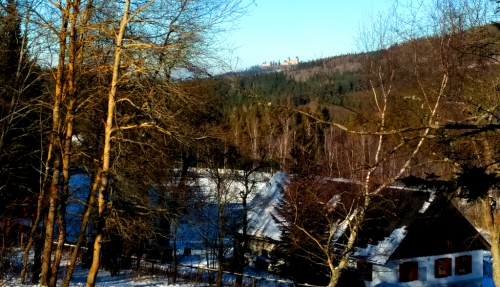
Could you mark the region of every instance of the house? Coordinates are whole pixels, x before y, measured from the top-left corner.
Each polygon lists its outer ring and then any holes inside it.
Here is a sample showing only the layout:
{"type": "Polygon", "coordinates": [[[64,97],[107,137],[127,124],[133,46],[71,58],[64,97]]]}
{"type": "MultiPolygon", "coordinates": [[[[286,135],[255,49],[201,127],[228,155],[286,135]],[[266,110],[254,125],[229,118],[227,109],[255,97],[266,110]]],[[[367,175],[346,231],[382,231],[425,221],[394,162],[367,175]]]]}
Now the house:
{"type": "MultiPolygon", "coordinates": [[[[435,195],[432,191],[426,191],[398,186],[390,186],[373,198],[371,208],[366,211],[366,221],[358,234],[356,246],[351,255],[352,261],[350,270],[362,274],[366,286],[491,286],[491,259],[488,242],[447,198],[435,195]]],[[[287,185],[288,175],[279,172],[274,175],[268,183],[255,197],[251,204],[255,207],[250,215],[251,222],[248,232],[253,240],[250,246],[252,252],[257,255],[268,254],[280,240],[279,228],[273,219],[273,213],[281,195],[280,190],[287,185]]],[[[347,189],[359,186],[359,182],[342,179],[325,179],[341,189],[347,189]]],[[[348,230],[339,226],[334,240],[340,251],[346,242],[348,230]]],[[[331,198],[335,204],[346,204],[352,199],[339,197],[331,198]]]]}
{"type": "MultiPolygon", "coordinates": [[[[489,253],[489,244],[481,235],[449,200],[440,197],[434,199],[427,208],[419,210],[408,225],[394,225],[391,234],[376,244],[368,244],[359,247],[353,254],[353,258],[361,260],[363,266],[371,266],[371,278],[366,278],[366,286],[487,286],[491,280],[491,261],[489,253]]],[[[360,240],[366,239],[370,232],[360,233],[360,240]]]]}
{"type": "MultiPolygon", "coordinates": [[[[173,245],[175,231],[176,248],[181,251],[189,250],[193,255],[191,264],[195,263],[194,257],[198,256],[198,264],[203,261],[213,263],[217,260],[219,230],[220,223],[224,228],[224,252],[227,257],[232,256],[235,242],[234,233],[241,229],[243,212],[241,194],[245,189],[243,178],[244,172],[236,170],[219,170],[219,176],[223,177],[223,181],[219,186],[214,175],[209,170],[199,169],[192,169],[193,177],[189,184],[194,195],[185,201],[186,211],[179,219],[177,225],[171,227],[170,247],[173,245]],[[219,221],[219,216],[223,216],[223,222],[219,221]],[[218,194],[222,195],[220,199],[216,198],[218,194]]],[[[266,173],[253,173],[249,178],[252,190],[261,190],[269,179],[270,175],[266,173]]],[[[253,192],[249,196],[249,201],[252,197],[253,192]]]]}
{"type": "Polygon", "coordinates": [[[288,176],[283,172],[279,171],[272,175],[272,176],[269,180],[258,192],[254,197],[249,204],[248,221],[248,227],[247,232],[249,239],[249,247],[252,254],[259,255],[266,255],[273,250],[278,242],[279,242],[281,233],[278,225],[273,218],[273,213],[281,198],[281,189],[285,187],[288,179],[288,176]]]}

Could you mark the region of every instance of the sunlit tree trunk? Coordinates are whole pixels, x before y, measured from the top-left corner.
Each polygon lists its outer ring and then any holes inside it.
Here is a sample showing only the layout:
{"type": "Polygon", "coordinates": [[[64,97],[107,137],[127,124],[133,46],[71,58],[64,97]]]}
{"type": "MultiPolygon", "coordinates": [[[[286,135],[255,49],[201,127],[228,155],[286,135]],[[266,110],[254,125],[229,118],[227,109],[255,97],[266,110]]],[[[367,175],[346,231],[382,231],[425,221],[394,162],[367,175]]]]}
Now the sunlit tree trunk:
{"type": "Polygon", "coordinates": [[[94,287],[96,278],[100,264],[100,260],[101,246],[103,237],[104,221],[104,215],[107,204],[106,195],[108,184],[111,155],[111,138],[113,127],[113,122],[116,102],[115,99],[119,77],[122,52],[122,40],[125,33],[127,24],[129,20],[130,0],[126,0],[124,4],[124,10],[122,18],[120,22],[119,30],[116,36],[116,46],[114,56],[113,71],[108,98],[107,118],[104,128],[104,145],[102,155],[102,168],[100,171],[100,183],[98,197],[98,226],[97,235],[94,241],[93,261],[87,278],[86,287],[94,287]]]}
{"type": "Polygon", "coordinates": [[[65,69],[64,66],[66,54],[66,40],[69,12],[69,0],[68,0],[62,14],[62,20],[60,34],[58,35],[59,39],[59,51],[58,66],[56,74],[56,80],[52,119],[51,145],[54,153],[54,157],[52,179],[49,191],[47,195],[49,200],[49,208],[46,221],[45,240],[42,258],[41,284],[46,286],[49,282],[50,274],[50,266],[55,218],[59,180],[61,168],[61,147],[59,141],[60,137],[61,121],[60,111],[64,88],[63,78],[65,69]]]}
{"type": "MultiPolygon", "coordinates": [[[[64,97],[68,103],[66,105],[65,132],[65,137],[61,140],[63,144],[62,148],[62,163],[63,183],[61,192],[59,196],[58,216],[59,228],[58,242],[53,262],[49,286],[54,287],[56,286],[58,272],[62,256],[64,243],[66,239],[66,209],[69,192],[69,184],[70,176],[69,171],[71,163],[72,143],[73,132],[75,117],[75,108],[77,93],[76,89],[77,73],[77,61],[82,59],[83,45],[79,43],[84,35],[84,31],[80,31],[80,36],[77,31],[77,21],[80,16],[80,0],[74,0],[65,4],[71,7],[65,7],[71,12],[68,16],[69,22],[69,45],[68,49],[69,59],[67,66],[67,71],[65,75],[64,82],[66,91],[64,97]]],[[[88,8],[92,5],[92,1],[87,2],[87,10],[83,17],[82,24],[85,24],[89,16],[88,8]]]]}
{"type": "MultiPolygon", "coordinates": [[[[67,107],[66,121],[66,135],[64,141],[62,164],[63,184],[62,189],[59,195],[59,201],[57,214],[59,230],[58,237],[50,279],[49,286],[54,287],[56,286],[60,263],[62,258],[64,245],[66,238],[66,210],[69,191],[69,182],[70,176],[69,172],[71,155],[71,150],[74,116],[74,109],[75,99],[71,98],[67,107]]],[[[70,91],[74,88],[70,86],[68,90],[70,91]]]]}

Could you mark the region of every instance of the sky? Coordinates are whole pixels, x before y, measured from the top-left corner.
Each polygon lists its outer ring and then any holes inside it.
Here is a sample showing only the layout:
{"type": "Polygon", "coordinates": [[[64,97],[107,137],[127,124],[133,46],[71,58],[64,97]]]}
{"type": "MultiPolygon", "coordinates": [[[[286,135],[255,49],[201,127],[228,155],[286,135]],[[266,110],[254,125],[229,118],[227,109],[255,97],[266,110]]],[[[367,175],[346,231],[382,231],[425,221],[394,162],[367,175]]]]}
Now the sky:
{"type": "Polygon", "coordinates": [[[349,53],[356,51],[355,38],[359,27],[370,14],[375,14],[381,11],[387,11],[393,2],[392,0],[256,0],[250,5],[248,14],[241,18],[235,30],[231,32],[227,39],[234,47],[235,64],[237,69],[244,69],[254,65],[259,65],[266,61],[283,61],[288,57],[292,58],[299,57],[299,61],[304,61],[349,53]]]}

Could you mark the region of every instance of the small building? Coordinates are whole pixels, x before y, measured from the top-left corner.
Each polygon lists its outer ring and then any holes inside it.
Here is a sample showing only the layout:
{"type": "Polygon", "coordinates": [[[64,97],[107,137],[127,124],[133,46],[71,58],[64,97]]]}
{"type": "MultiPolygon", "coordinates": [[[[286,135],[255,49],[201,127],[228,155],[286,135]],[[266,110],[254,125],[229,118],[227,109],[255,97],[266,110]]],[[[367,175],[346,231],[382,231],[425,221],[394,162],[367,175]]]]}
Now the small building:
{"type": "Polygon", "coordinates": [[[278,61],[277,63],[273,62],[267,63],[268,62],[264,62],[261,66],[262,68],[277,67],[290,66],[294,66],[299,64],[299,59],[297,56],[295,59],[291,60],[289,56],[288,58],[281,63],[278,61]]]}
{"type": "Polygon", "coordinates": [[[300,64],[299,63],[299,59],[297,56],[295,59],[291,60],[289,56],[287,59],[283,61],[282,65],[287,66],[291,66],[300,64]]]}

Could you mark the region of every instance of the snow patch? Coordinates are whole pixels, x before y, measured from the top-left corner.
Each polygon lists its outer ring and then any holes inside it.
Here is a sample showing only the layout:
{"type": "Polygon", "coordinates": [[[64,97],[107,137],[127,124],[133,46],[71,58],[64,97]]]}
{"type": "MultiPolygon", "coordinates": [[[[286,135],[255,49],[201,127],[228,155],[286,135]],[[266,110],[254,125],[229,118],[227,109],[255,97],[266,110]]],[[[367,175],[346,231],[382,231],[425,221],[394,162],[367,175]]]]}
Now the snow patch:
{"type": "Polygon", "coordinates": [[[336,229],[335,233],[332,239],[332,242],[337,242],[339,239],[345,232],[350,223],[356,215],[358,211],[356,208],[349,217],[350,218],[345,219],[339,226],[338,223],[338,222],[332,226],[332,231],[336,229]]]}
{"type": "Polygon", "coordinates": [[[376,245],[368,244],[366,248],[357,248],[356,252],[353,253],[353,257],[365,258],[367,261],[378,264],[382,265],[386,263],[389,258],[405,237],[407,233],[406,226],[401,227],[396,229],[392,232],[390,236],[381,241],[376,245]]]}
{"type": "Polygon", "coordinates": [[[429,199],[425,202],[419,211],[419,213],[425,213],[428,208],[435,198],[435,192],[431,191],[430,190],[430,195],[429,199]]]}

